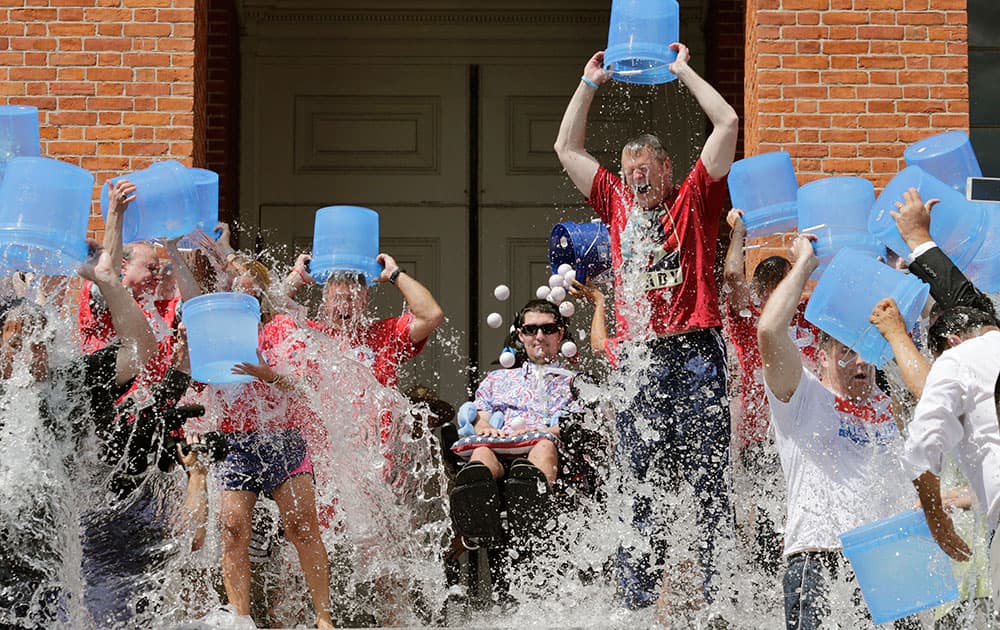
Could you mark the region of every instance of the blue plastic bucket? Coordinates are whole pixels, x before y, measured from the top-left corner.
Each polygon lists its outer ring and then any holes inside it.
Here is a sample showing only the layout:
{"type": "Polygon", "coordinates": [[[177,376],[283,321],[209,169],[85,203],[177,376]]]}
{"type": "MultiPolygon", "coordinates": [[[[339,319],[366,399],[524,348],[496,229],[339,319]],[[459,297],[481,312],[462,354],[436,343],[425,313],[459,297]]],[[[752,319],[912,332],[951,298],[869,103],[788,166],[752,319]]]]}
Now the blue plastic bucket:
{"type": "Polygon", "coordinates": [[[949,559],[933,539],[922,510],[915,509],[865,525],[840,535],[844,555],[848,558],[875,624],[885,623],[958,599],[958,590],[949,559]]]}
{"type": "Polygon", "coordinates": [[[983,245],[988,225],[986,204],[966,201],[965,197],[919,167],[911,166],[899,172],[887,185],[869,211],[868,230],[887,246],[900,256],[908,256],[912,251],[902,238],[890,213],[896,210],[895,203],[902,202],[904,193],[911,188],[916,188],[924,201],[936,198],[942,200],[932,210],[930,232],[932,238],[959,268],[963,269],[976,257],[983,245]]]}
{"type": "Polygon", "coordinates": [[[676,59],[677,53],[670,48],[670,44],[679,41],[679,6],[677,0],[613,0],[607,46],[604,58],[605,69],[612,71],[612,76],[615,80],[637,84],[660,84],[672,81],[677,78],[667,67],[676,59]]]}
{"type": "Polygon", "coordinates": [[[816,280],[822,275],[833,258],[841,249],[850,247],[868,254],[873,258],[885,254],[880,242],[867,232],[867,219],[875,198],[873,185],[867,179],[846,176],[825,178],[808,183],[799,188],[797,195],[798,227],[800,232],[812,233],[818,236],[814,248],[821,263],[811,277],[816,280]]]}
{"type": "Polygon", "coordinates": [[[8,162],[6,174],[0,186],[0,265],[7,270],[21,270],[53,275],[73,274],[86,257],[88,250],[86,240],[95,178],[85,169],[53,159],[38,157],[15,157],[8,162]]]}
{"type": "Polygon", "coordinates": [[[12,105],[0,105],[0,182],[3,179],[7,163],[15,157],[40,157],[40,139],[38,110],[35,106],[12,105]]]}
{"type": "Polygon", "coordinates": [[[968,135],[962,131],[953,131],[934,135],[912,144],[904,150],[904,157],[908,166],[918,166],[964,196],[967,177],[980,177],[982,172],[968,135]]]}
{"type": "Polygon", "coordinates": [[[871,207],[875,200],[874,188],[871,182],[866,179],[850,176],[823,178],[800,186],[797,194],[798,216],[798,225],[800,232],[821,225],[866,230],[871,207]]]}
{"type": "Polygon", "coordinates": [[[883,298],[890,297],[895,299],[908,329],[913,329],[929,294],[929,286],[913,276],[896,270],[876,260],[872,253],[848,248],[838,251],[820,278],[806,307],[805,316],[807,320],[842,343],[858,352],[863,360],[878,367],[894,357],[891,349],[876,327],[869,322],[869,317],[876,304],[883,298]]]}
{"type": "Polygon", "coordinates": [[[310,267],[313,278],[320,283],[324,283],[333,271],[355,272],[364,274],[368,283],[372,284],[382,271],[377,261],[379,242],[379,216],[377,212],[367,208],[353,206],[330,206],[319,209],[316,213],[314,227],[314,234],[310,267]]]}
{"type": "Polygon", "coordinates": [[[257,364],[258,332],[260,321],[260,307],[256,297],[242,293],[213,293],[192,298],[184,303],[182,315],[187,331],[192,379],[206,383],[221,384],[252,381],[254,377],[232,374],[231,369],[237,364],[243,362],[257,364]]]}
{"type": "MultiPolygon", "coordinates": [[[[178,162],[172,160],[156,163],[142,170],[111,179],[112,185],[121,179],[127,179],[136,185],[135,201],[130,204],[123,217],[123,241],[127,243],[158,238],[175,238],[187,235],[197,227],[200,216],[198,193],[193,179],[188,169],[178,162]]],[[[101,190],[101,205],[103,217],[107,219],[109,185],[105,184],[101,190]]]]}
{"type": "Polygon", "coordinates": [[[219,194],[219,175],[215,172],[207,169],[191,168],[187,171],[193,181],[197,197],[198,211],[198,219],[197,226],[208,232],[212,231],[218,222],[219,194]]]}
{"type": "Polygon", "coordinates": [[[612,263],[609,233],[606,226],[600,222],[577,223],[565,222],[554,226],[550,235],[549,246],[549,257],[551,270],[554,274],[562,264],[568,264],[574,268],[577,280],[582,283],[586,282],[588,277],[594,277],[611,268],[612,263]]]}
{"type": "Polygon", "coordinates": [[[846,227],[822,227],[809,232],[815,234],[817,238],[813,245],[820,263],[810,278],[819,279],[840,250],[849,248],[863,253],[873,259],[884,256],[884,245],[866,230],[846,227]]]}
{"type": "MultiPolygon", "coordinates": [[[[195,187],[198,206],[198,221],[196,227],[201,229],[210,234],[218,223],[219,189],[219,175],[215,172],[207,169],[189,168],[187,171],[195,187]]],[[[197,245],[187,237],[178,241],[178,249],[183,251],[197,249],[197,245]]]]}
{"type": "Polygon", "coordinates": [[[979,289],[988,293],[995,293],[1000,292],[1000,209],[991,212],[987,211],[986,218],[988,224],[983,242],[976,257],[972,260],[964,270],[966,275],[979,289]]]}
{"type": "Polygon", "coordinates": [[[796,201],[798,185],[790,155],[782,151],[757,155],[734,162],[727,179],[733,207],[744,211],[743,220],[749,238],[755,238],[796,229],[798,216],[796,201]]]}

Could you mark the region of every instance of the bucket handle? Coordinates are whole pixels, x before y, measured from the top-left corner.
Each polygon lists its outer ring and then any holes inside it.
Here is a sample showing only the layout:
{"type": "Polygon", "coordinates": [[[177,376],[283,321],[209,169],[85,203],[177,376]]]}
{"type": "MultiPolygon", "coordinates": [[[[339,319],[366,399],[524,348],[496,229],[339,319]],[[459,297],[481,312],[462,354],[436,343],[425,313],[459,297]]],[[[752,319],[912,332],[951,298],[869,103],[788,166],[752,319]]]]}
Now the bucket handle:
{"type": "Polygon", "coordinates": [[[616,70],[612,69],[611,71],[613,75],[626,76],[634,76],[646,73],[650,73],[666,69],[669,71],[669,64],[662,64],[643,69],[629,70],[616,70]]]}

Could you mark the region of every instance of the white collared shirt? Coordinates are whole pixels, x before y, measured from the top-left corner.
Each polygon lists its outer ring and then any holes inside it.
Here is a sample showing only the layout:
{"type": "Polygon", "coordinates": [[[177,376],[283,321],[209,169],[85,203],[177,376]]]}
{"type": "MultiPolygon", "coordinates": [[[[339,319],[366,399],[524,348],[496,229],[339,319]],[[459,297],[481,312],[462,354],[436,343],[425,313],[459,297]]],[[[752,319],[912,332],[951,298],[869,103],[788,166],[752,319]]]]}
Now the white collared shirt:
{"type": "Polygon", "coordinates": [[[994,397],[994,390],[1000,370],[1000,331],[991,331],[979,337],[967,340],[943,353],[934,363],[928,375],[922,395],[908,429],[903,463],[911,478],[915,479],[928,470],[940,477],[946,453],[951,453],[975,494],[981,512],[985,513],[990,526],[995,527],[1000,516],[1000,434],[994,397]]]}

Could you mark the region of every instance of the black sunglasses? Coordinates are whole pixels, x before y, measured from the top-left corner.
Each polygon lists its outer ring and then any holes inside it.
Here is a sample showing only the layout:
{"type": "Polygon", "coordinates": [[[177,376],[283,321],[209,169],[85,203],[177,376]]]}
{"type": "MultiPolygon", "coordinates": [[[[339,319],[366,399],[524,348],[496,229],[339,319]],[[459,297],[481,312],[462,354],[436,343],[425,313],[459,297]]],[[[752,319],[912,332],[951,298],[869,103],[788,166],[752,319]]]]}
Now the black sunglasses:
{"type": "Polygon", "coordinates": [[[552,335],[557,333],[562,329],[557,323],[547,323],[545,324],[525,324],[520,327],[520,331],[527,336],[534,336],[539,330],[545,335],[552,335]]]}

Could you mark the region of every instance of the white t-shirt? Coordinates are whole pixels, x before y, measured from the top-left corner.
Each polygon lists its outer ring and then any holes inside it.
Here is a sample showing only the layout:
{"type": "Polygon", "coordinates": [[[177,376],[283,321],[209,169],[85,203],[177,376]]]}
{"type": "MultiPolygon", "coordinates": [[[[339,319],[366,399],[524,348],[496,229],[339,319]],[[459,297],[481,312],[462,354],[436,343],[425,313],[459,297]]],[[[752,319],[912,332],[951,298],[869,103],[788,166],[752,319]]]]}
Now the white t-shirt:
{"type": "Polygon", "coordinates": [[[916,478],[928,470],[940,477],[945,454],[950,452],[970,484],[981,511],[985,513],[990,526],[995,527],[1000,516],[1000,435],[994,399],[994,390],[1000,368],[1000,332],[993,331],[964,342],[944,352],[934,363],[928,375],[922,395],[908,429],[909,433],[905,444],[904,466],[911,477],[916,478]]]}
{"type": "Polygon", "coordinates": [[[802,551],[841,549],[839,534],[913,507],[916,499],[915,491],[900,462],[903,442],[892,416],[888,397],[880,392],[864,404],[853,403],[828,391],[811,372],[803,368],[800,383],[788,403],[781,402],[765,384],[778,449],[787,488],[787,518],[784,536],[785,556],[802,551]]]}

